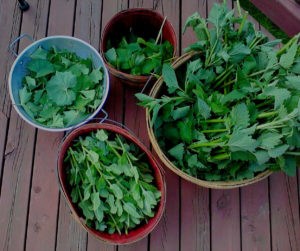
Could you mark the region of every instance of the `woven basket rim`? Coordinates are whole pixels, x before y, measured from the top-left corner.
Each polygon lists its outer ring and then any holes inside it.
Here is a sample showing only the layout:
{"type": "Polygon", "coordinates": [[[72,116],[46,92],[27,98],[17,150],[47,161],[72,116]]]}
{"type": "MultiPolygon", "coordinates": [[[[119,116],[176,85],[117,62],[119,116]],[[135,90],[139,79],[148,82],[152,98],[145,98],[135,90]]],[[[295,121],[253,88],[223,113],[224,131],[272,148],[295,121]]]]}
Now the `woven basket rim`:
{"type": "MultiPolygon", "coordinates": [[[[262,171],[252,178],[239,181],[209,181],[200,179],[192,176],[186,173],[172,163],[165,154],[160,147],[156,139],[153,129],[151,125],[151,118],[150,113],[148,108],[146,108],[146,122],[148,134],[152,145],[155,151],[161,160],[166,166],[168,168],[175,173],[186,180],[198,185],[209,188],[222,189],[231,189],[244,186],[255,183],[269,176],[273,172],[269,170],[262,171]]],[[[180,66],[188,61],[193,56],[202,53],[200,52],[192,51],[184,54],[173,62],[172,66],[175,70],[180,66]]],[[[154,98],[155,98],[163,83],[163,79],[164,78],[160,77],[153,86],[151,90],[149,95],[154,98]]]]}

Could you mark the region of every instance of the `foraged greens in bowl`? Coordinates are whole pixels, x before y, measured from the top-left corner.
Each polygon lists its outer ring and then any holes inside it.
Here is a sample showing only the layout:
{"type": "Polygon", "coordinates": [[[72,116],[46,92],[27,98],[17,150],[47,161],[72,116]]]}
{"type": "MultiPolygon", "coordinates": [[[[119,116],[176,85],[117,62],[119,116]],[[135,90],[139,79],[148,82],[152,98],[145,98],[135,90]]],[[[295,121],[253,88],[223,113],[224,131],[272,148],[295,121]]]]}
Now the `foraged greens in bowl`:
{"type": "Polygon", "coordinates": [[[110,46],[110,40],[108,46],[109,49],[104,53],[105,57],[110,64],[118,70],[133,75],[150,75],[153,71],[157,74],[161,74],[161,71],[163,63],[172,60],[173,52],[174,49],[172,44],[167,40],[162,43],[158,43],[158,40],[150,39],[146,41],[143,38],[139,37],[132,33],[131,32],[129,38],[123,37],[121,41],[116,48],[110,46]]]}
{"type": "Polygon", "coordinates": [[[300,46],[298,41],[300,34],[296,36],[280,49],[274,49],[281,41],[271,41],[259,31],[255,30],[253,23],[246,20],[247,13],[234,17],[234,10],[228,11],[226,4],[220,5],[214,4],[208,19],[203,19],[196,13],[188,18],[185,27],[191,26],[199,39],[184,51],[198,50],[199,54],[195,56],[185,65],[176,70],[167,65],[163,66],[162,74],[165,84],[162,95],[155,98],[141,94],[137,94],[142,106],[147,107],[150,112],[155,136],[161,148],[168,158],[179,168],[190,175],[202,180],[215,181],[241,180],[252,178],[264,170],[282,170],[289,175],[296,175],[296,156],[299,156],[300,140],[300,46]],[[210,24],[212,28],[208,29],[206,24],[210,24]]]}
{"type": "Polygon", "coordinates": [[[69,183],[72,202],[80,209],[88,227],[93,228],[101,232],[127,234],[130,230],[135,228],[144,223],[154,216],[161,197],[161,193],[156,186],[153,171],[143,153],[138,146],[124,138],[123,136],[99,129],[86,135],[80,136],[74,141],[72,146],[68,148],[64,162],[66,166],[67,182],[69,183]]]}
{"type": "Polygon", "coordinates": [[[103,73],[101,68],[94,69],[93,64],[90,58],[85,59],[78,57],[75,53],[64,50],[59,50],[53,47],[48,51],[40,47],[32,54],[27,67],[29,74],[25,76],[22,82],[23,88],[19,90],[20,104],[29,116],[37,123],[52,128],[61,128],[70,126],[81,122],[89,116],[101,103],[103,92],[103,73]]]}

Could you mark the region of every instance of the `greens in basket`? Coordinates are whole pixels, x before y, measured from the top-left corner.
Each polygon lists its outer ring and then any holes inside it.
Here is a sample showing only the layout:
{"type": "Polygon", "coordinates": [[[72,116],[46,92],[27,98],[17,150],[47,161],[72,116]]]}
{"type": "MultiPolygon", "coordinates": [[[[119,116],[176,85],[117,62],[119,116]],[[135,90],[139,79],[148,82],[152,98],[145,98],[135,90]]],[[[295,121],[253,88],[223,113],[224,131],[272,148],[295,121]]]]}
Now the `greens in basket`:
{"type": "Polygon", "coordinates": [[[171,61],[174,49],[172,44],[167,40],[162,43],[158,44],[154,39],[150,39],[146,41],[142,38],[130,33],[129,39],[123,37],[117,48],[112,47],[105,53],[105,57],[112,66],[121,71],[127,73],[134,75],[148,75],[153,71],[157,74],[161,73],[162,66],[164,62],[171,61]]]}
{"type": "Polygon", "coordinates": [[[22,82],[23,88],[19,90],[20,104],[29,116],[36,122],[41,125],[53,128],[60,128],[67,127],[82,121],[90,115],[101,103],[103,92],[103,73],[101,68],[95,69],[94,70],[92,60],[88,58],[84,59],[79,57],[74,53],[64,50],[57,50],[54,46],[48,51],[40,47],[32,54],[27,67],[29,74],[25,76],[22,82]]]}
{"type": "Polygon", "coordinates": [[[97,230],[111,234],[115,233],[116,231],[120,234],[125,233],[141,224],[146,223],[150,218],[154,217],[161,195],[155,184],[153,171],[149,166],[147,159],[141,151],[138,146],[130,142],[120,135],[111,133],[104,130],[97,130],[97,132],[83,137],[80,136],[68,150],[65,160],[66,165],[67,179],[69,183],[72,200],[80,209],[85,219],[88,226],[97,230]]]}
{"type": "Polygon", "coordinates": [[[148,108],[152,117],[152,123],[157,141],[166,155],[174,164],[185,172],[200,179],[215,181],[240,180],[252,178],[257,174],[265,170],[277,171],[281,169],[288,175],[296,175],[296,156],[299,156],[300,140],[300,46],[298,41],[300,34],[296,36],[280,49],[274,49],[281,41],[271,41],[259,31],[256,31],[253,24],[246,20],[247,13],[234,17],[234,10],[229,11],[225,5],[214,4],[208,19],[203,19],[196,13],[189,17],[184,28],[192,27],[198,37],[198,41],[188,47],[185,51],[195,50],[200,52],[175,71],[168,65],[163,66],[162,74],[165,82],[163,95],[156,98],[137,93],[141,105],[148,108]],[[210,23],[211,29],[207,28],[210,23]]]}

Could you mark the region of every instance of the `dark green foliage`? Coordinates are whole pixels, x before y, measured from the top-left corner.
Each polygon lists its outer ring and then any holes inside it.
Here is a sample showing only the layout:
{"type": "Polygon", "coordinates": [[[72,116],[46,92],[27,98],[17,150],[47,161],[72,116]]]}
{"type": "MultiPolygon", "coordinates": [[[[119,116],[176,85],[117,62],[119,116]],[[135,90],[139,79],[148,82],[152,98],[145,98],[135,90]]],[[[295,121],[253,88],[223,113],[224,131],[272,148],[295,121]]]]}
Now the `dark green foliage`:
{"type": "Polygon", "coordinates": [[[76,139],[66,153],[65,161],[67,177],[70,187],[70,191],[73,203],[78,206],[88,226],[100,231],[112,234],[116,232],[127,234],[129,230],[147,222],[150,218],[154,217],[156,208],[160,200],[161,195],[160,191],[156,188],[154,179],[153,172],[149,166],[147,159],[136,145],[127,141],[124,137],[116,134],[110,134],[104,130],[97,130],[97,132],[76,139]]]}
{"type": "Polygon", "coordinates": [[[31,55],[31,59],[27,66],[29,73],[22,81],[23,87],[19,92],[20,100],[20,104],[30,117],[37,123],[47,127],[56,128],[61,128],[73,125],[82,121],[86,118],[98,107],[101,102],[103,91],[103,74],[102,69],[93,69],[92,63],[91,59],[83,59],[79,57],[74,53],[63,50],[59,51],[54,47],[47,51],[40,47],[31,55]]]}
{"type": "Polygon", "coordinates": [[[131,33],[130,40],[129,42],[124,36],[117,47],[118,48],[110,48],[105,54],[106,58],[110,64],[120,71],[134,75],[148,75],[155,71],[156,75],[161,73],[163,63],[171,60],[173,53],[174,48],[172,44],[167,40],[160,44],[157,44],[154,39],[146,41],[142,38],[138,37],[131,33]]]}
{"type": "Polygon", "coordinates": [[[208,180],[240,180],[254,177],[257,173],[267,169],[274,170],[282,170],[289,175],[294,175],[296,170],[295,156],[299,155],[300,140],[299,135],[300,123],[300,63],[300,46],[298,41],[300,34],[292,39],[279,50],[273,48],[281,41],[269,41],[267,37],[254,29],[254,25],[246,20],[246,15],[234,18],[234,10],[228,11],[226,5],[215,4],[212,9],[207,20],[203,19],[196,13],[188,18],[185,27],[192,27],[196,33],[199,41],[189,46],[184,51],[199,50],[199,54],[195,56],[188,62],[176,71],[166,65],[167,70],[162,72],[165,83],[163,95],[155,99],[142,94],[136,94],[142,106],[147,107],[151,113],[154,132],[162,150],[175,165],[187,173],[198,178],[208,180]],[[207,29],[207,23],[211,23],[211,28],[207,29]]]}

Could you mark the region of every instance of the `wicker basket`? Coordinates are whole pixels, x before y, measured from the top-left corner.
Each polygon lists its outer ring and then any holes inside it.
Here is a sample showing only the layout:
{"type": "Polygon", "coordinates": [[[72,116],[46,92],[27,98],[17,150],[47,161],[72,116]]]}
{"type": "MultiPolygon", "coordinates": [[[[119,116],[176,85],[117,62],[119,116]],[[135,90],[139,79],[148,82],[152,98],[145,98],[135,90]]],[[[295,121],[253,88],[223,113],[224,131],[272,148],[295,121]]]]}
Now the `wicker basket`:
{"type": "MultiPolygon", "coordinates": [[[[259,181],[269,176],[272,172],[268,170],[262,172],[257,175],[253,178],[239,181],[208,181],[199,179],[192,176],[184,172],[173,164],[167,157],[161,149],[155,137],[153,129],[151,125],[151,117],[148,108],[146,110],[146,121],[148,133],[151,143],[154,149],[161,160],[167,167],[178,175],[187,180],[198,185],[209,188],[224,189],[228,189],[240,187],[248,185],[259,181]]],[[[189,60],[195,55],[200,53],[192,51],[183,55],[176,60],[172,65],[173,68],[176,69],[187,62],[189,60]]],[[[150,96],[154,98],[159,96],[161,88],[164,82],[161,76],[154,85],[150,92],[150,96]]]]}
{"type": "Polygon", "coordinates": [[[126,130],[118,126],[105,123],[100,124],[98,123],[91,123],[77,128],[70,133],[63,141],[58,152],[57,165],[57,169],[58,183],[60,190],[65,198],[74,219],[89,233],[97,239],[109,244],[120,245],[133,243],[147,236],[155,227],[159,223],[164,211],[166,200],[166,184],[162,168],[160,166],[149,150],[142,144],[140,140],[126,130]],[[161,199],[157,207],[156,215],[146,223],[138,226],[134,229],[130,230],[128,234],[123,234],[119,235],[118,233],[110,234],[104,232],[100,232],[92,228],[89,228],[85,223],[77,207],[72,202],[66,179],[64,161],[64,157],[66,152],[76,137],[92,132],[98,129],[103,129],[121,135],[138,146],[145,154],[149,161],[149,163],[154,172],[154,175],[157,187],[161,193],[161,199]]]}

